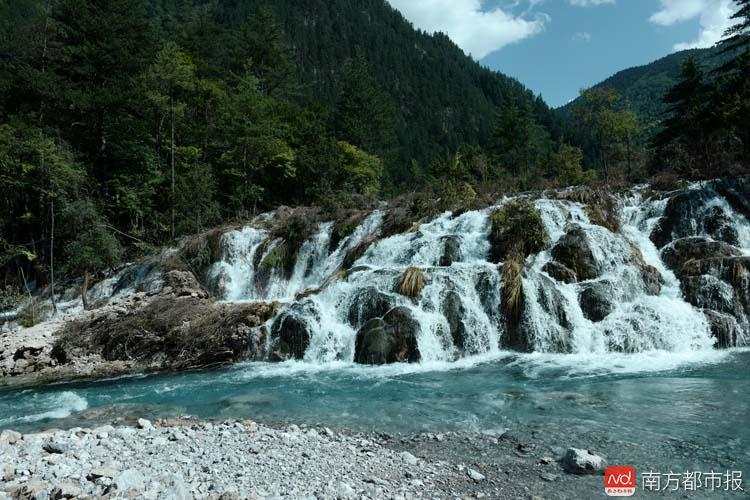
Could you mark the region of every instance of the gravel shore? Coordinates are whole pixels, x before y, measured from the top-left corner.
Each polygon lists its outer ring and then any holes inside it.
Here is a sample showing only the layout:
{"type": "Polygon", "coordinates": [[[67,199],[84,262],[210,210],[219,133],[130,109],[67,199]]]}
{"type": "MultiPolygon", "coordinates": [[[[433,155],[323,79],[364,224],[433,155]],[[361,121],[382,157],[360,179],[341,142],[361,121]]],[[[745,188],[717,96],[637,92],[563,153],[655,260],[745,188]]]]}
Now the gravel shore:
{"type": "Polygon", "coordinates": [[[173,499],[206,498],[227,500],[241,498],[386,498],[390,499],[429,498],[575,498],[579,489],[590,492],[599,490],[601,477],[567,475],[548,450],[520,446],[515,440],[501,435],[452,433],[403,436],[335,432],[323,427],[289,426],[274,428],[247,420],[216,423],[175,420],[154,422],[140,420],[138,426],[59,430],[24,435],[6,430],[0,434],[0,498],[114,498],[173,499]]]}

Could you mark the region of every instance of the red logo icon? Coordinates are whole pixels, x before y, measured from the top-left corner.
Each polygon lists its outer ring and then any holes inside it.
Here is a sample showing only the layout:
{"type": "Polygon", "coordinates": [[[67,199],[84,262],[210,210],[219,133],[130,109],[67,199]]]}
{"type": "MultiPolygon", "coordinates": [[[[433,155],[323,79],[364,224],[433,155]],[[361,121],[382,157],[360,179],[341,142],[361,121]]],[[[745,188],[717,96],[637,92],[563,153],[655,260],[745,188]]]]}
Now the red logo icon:
{"type": "Polygon", "coordinates": [[[623,497],[633,496],[636,489],[636,472],[634,468],[630,466],[608,466],[605,471],[605,491],[608,496],[623,497]]]}

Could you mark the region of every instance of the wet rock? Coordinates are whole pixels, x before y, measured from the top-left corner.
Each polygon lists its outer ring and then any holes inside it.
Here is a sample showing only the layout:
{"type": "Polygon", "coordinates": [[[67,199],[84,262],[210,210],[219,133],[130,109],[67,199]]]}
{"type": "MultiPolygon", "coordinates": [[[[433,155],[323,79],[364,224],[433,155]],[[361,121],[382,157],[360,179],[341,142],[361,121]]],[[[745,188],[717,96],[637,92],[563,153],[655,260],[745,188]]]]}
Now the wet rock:
{"type": "Polygon", "coordinates": [[[690,261],[697,261],[710,258],[723,258],[739,256],[741,253],[738,249],[724,242],[716,241],[712,241],[699,237],[690,237],[677,240],[662,250],[661,255],[664,263],[680,277],[684,272],[683,266],[690,261]]]}
{"type": "Polygon", "coordinates": [[[715,182],[713,188],[725,198],[732,208],[750,220],[750,177],[728,177],[715,182]]]}
{"type": "Polygon", "coordinates": [[[355,344],[355,362],[362,364],[381,364],[403,362],[417,362],[420,358],[417,340],[420,329],[419,324],[412,316],[408,308],[402,307],[392,308],[382,319],[373,319],[366,323],[357,333],[355,344]]]}
{"type": "Polygon", "coordinates": [[[640,272],[640,276],[644,287],[644,291],[647,295],[656,296],[660,295],[664,282],[664,280],[660,272],[656,267],[649,265],[643,265],[639,267],[640,272]]]}
{"type": "Polygon", "coordinates": [[[578,279],[582,281],[593,279],[599,276],[600,272],[598,264],[594,256],[587,236],[584,230],[578,225],[572,225],[565,234],[552,249],[551,254],[556,261],[574,272],[578,279]]]}
{"type": "Polygon", "coordinates": [[[582,290],[579,296],[579,303],[585,317],[591,321],[596,322],[601,322],[614,310],[615,304],[611,301],[614,295],[612,282],[607,281],[602,281],[585,285],[582,290]]]}
{"type": "Polygon", "coordinates": [[[606,460],[600,456],[588,450],[572,448],[568,448],[562,459],[562,465],[565,470],[570,473],[580,475],[591,474],[602,475],[607,466],[606,460]]]}
{"type": "Polygon", "coordinates": [[[456,291],[452,290],[446,295],[442,305],[442,311],[449,325],[451,337],[455,346],[460,350],[464,351],[466,347],[465,343],[467,334],[465,325],[463,321],[465,310],[460,297],[456,291]]]}
{"type": "Polygon", "coordinates": [[[443,246],[443,252],[440,259],[439,264],[441,266],[447,267],[451,265],[455,262],[459,262],[461,259],[461,242],[459,236],[447,236],[442,238],[443,246]]]}
{"type": "Polygon", "coordinates": [[[555,282],[541,275],[539,282],[537,294],[538,301],[543,310],[555,319],[556,323],[567,330],[572,326],[566,312],[565,304],[565,300],[557,288],[555,282]]]}
{"type": "Polygon", "coordinates": [[[573,271],[564,265],[554,261],[549,261],[542,269],[542,271],[547,273],[551,277],[561,282],[569,284],[577,282],[577,277],[574,271],[573,271]]]}
{"type": "Polygon", "coordinates": [[[706,209],[703,215],[703,221],[704,231],[715,240],[725,242],[731,245],[738,245],[739,241],[739,236],[732,220],[720,206],[714,206],[706,209]]]}
{"type": "Polygon", "coordinates": [[[703,312],[708,320],[712,337],[716,339],[716,347],[720,349],[729,348],[737,346],[737,340],[741,333],[741,329],[734,316],[706,309],[703,312]]]}
{"type": "Polygon", "coordinates": [[[389,295],[379,291],[376,287],[367,287],[357,291],[351,299],[348,315],[348,322],[355,328],[359,328],[368,321],[375,318],[382,318],[393,306],[394,299],[389,295]]]}
{"type": "Polygon", "coordinates": [[[310,328],[306,321],[302,319],[302,315],[293,308],[289,310],[281,313],[274,321],[271,328],[271,337],[274,341],[274,347],[273,352],[275,360],[303,359],[310,342],[311,334],[310,328]]]}
{"type": "Polygon", "coordinates": [[[668,200],[664,213],[655,226],[651,235],[652,242],[659,248],[666,246],[674,239],[678,239],[696,235],[697,231],[696,221],[700,221],[703,210],[708,194],[702,190],[686,190],[677,193],[668,200]]]}

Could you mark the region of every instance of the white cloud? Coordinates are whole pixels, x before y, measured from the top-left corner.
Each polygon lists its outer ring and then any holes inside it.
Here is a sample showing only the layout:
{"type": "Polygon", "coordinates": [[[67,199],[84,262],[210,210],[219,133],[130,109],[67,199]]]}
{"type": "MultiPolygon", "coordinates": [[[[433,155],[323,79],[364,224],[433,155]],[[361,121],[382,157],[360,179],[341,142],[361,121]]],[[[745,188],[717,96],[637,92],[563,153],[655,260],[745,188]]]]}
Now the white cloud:
{"type": "Polygon", "coordinates": [[[680,50],[710,47],[717,43],[722,38],[724,33],[732,24],[730,18],[737,8],[732,0],[660,0],[662,9],[653,14],[649,19],[652,23],[663,26],[670,26],[698,18],[700,25],[700,31],[696,39],[692,41],[676,44],[673,50],[680,50]]]}
{"type": "Polygon", "coordinates": [[[574,34],[572,38],[573,41],[577,41],[588,42],[592,39],[591,34],[587,32],[579,32],[575,34],[574,34]]]}
{"type": "Polygon", "coordinates": [[[579,6],[583,7],[596,6],[608,4],[615,4],[615,0],[570,0],[570,4],[574,6],[579,6]]]}
{"type": "Polygon", "coordinates": [[[544,30],[546,18],[541,15],[531,19],[516,16],[500,8],[484,11],[480,0],[389,0],[392,6],[397,9],[418,28],[428,32],[444,32],[465,51],[478,60],[505,46],[535,35],[544,30]]]}

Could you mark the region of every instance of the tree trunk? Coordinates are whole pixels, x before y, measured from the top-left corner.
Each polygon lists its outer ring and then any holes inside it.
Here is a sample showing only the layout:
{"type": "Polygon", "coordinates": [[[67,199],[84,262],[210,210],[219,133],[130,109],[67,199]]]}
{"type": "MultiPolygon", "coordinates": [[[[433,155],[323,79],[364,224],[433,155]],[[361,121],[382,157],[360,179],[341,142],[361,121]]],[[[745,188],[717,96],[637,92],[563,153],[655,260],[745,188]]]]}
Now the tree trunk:
{"type": "Polygon", "coordinates": [[[55,296],[55,279],[54,256],[55,227],[54,197],[50,201],[50,218],[51,222],[50,241],[50,278],[51,300],[54,312],[57,313],[57,306],[55,296]]]}
{"type": "Polygon", "coordinates": [[[170,154],[171,168],[171,238],[175,239],[175,134],[174,111],[174,99],[170,95],[170,109],[171,131],[171,150],[170,154]]]}
{"type": "Polygon", "coordinates": [[[89,270],[85,269],[83,273],[82,296],[82,300],[84,311],[88,311],[90,307],[88,300],[87,293],[89,282],[89,270]]]}

